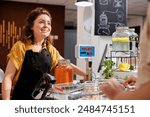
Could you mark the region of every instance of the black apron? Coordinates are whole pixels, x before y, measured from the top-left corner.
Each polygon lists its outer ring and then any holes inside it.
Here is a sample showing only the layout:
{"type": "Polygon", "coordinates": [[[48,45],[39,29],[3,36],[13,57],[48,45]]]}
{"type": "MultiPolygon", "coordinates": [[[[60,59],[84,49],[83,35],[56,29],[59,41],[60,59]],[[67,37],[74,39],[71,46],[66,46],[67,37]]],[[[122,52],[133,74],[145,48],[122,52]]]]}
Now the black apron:
{"type": "Polygon", "coordinates": [[[25,54],[25,56],[22,67],[19,77],[14,89],[11,100],[33,100],[32,93],[33,92],[36,85],[44,73],[50,73],[51,62],[52,60],[50,54],[47,50],[48,49],[44,49],[40,52],[34,52],[31,50],[27,50],[25,54]]]}

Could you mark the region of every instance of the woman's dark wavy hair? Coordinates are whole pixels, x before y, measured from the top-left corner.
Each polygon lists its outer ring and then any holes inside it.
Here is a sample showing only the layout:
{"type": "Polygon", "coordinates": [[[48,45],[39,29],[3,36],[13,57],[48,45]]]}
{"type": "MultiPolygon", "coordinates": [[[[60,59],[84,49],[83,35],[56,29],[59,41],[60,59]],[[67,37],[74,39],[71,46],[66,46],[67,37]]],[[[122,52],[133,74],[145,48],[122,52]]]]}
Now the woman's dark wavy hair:
{"type": "MultiPolygon", "coordinates": [[[[51,16],[49,12],[47,12],[49,11],[41,7],[37,7],[37,8],[33,10],[27,15],[25,27],[24,27],[21,38],[22,41],[25,42],[28,40],[32,40],[32,44],[34,40],[34,38],[33,31],[31,29],[33,26],[35,19],[40,15],[45,14],[49,16],[51,20],[51,16]]],[[[50,34],[49,37],[46,38],[44,42],[48,43],[52,43],[52,41],[50,37],[50,34]]]]}

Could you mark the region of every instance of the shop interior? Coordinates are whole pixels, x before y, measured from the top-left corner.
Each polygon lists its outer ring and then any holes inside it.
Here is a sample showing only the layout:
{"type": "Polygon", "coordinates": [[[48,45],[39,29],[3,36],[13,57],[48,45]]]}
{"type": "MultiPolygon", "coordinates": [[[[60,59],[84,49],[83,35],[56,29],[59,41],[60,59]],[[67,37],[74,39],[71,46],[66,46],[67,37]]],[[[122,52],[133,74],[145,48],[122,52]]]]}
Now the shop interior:
{"type": "MultiPolygon", "coordinates": [[[[53,72],[51,75],[46,74],[37,85],[33,94],[41,90],[43,90],[36,95],[34,99],[51,99],[62,100],[90,99],[96,100],[97,99],[107,99],[104,94],[100,91],[99,86],[108,79],[112,77],[117,79],[121,82],[129,76],[133,75],[137,76],[138,71],[139,43],[139,37],[145,21],[148,1],[146,0],[126,0],[126,2],[120,0],[93,0],[91,6],[79,6],[75,5],[76,0],[7,0],[3,1],[0,1],[0,68],[0,87],[4,76],[4,72],[6,68],[7,60],[7,55],[15,42],[18,41],[20,35],[23,28],[24,20],[27,13],[34,8],[38,6],[44,7],[48,9],[52,16],[52,27],[53,27],[51,36],[54,41],[54,45],[58,50],[63,57],[69,60],[83,70],[87,72],[88,76],[88,81],[85,83],[81,83],[82,77],[77,75],[72,77],[71,83],[62,82],[55,84],[54,83],[56,79],[53,72]],[[115,10],[107,9],[106,6],[110,4],[114,6],[115,10]],[[112,71],[110,72],[107,71],[107,68],[112,71]],[[46,89],[47,85],[49,85],[48,89],[46,89]],[[50,91],[50,88],[54,90],[50,91]],[[99,10],[98,12],[95,10],[99,10]]],[[[135,86],[131,87],[129,86],[127,90],[132,91],[134,90],[135,86]]]]}

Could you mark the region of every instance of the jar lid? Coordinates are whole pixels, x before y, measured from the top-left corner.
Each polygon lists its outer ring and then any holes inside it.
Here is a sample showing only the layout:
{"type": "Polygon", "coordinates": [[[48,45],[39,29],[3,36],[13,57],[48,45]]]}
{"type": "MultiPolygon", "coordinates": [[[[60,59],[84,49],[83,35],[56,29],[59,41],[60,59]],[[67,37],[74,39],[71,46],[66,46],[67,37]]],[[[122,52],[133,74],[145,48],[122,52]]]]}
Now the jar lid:
{"type": "Polygon", "coordinates": [[[126,30],[130,29],[126,26],[122,27],[117,27],[116,30],[126,30]]]}
{"type": "Polygon", "coordinates": [[[61,59],[60,61],[59,59],[59,64],[70,64],[70,60],[68,59],[61,59]]]}

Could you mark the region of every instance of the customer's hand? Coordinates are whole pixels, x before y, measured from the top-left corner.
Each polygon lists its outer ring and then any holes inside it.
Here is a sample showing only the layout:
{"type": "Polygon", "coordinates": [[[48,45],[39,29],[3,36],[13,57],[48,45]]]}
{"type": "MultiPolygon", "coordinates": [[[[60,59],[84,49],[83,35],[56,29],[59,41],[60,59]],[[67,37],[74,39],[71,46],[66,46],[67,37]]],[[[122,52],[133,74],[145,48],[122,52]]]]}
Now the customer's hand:
{"type": "Polygon", "coordinates": [[[133,86],[135,85],[137,77],[136,79],[136,77],[132,75],[133,76],[129,76],[123,83],[126,88],[128,85],[133,86]]]}
{"type": "Polygon", "coordinates": [[[101,89],[104,94],[105,92],[105,94],[109,99],[113,99],[119,94],[125,90],[125,89],[124,85],[120,84],[116,79],[109,79],[111,80],[107,80],[103,85],[102,83],[101,89]]]}

